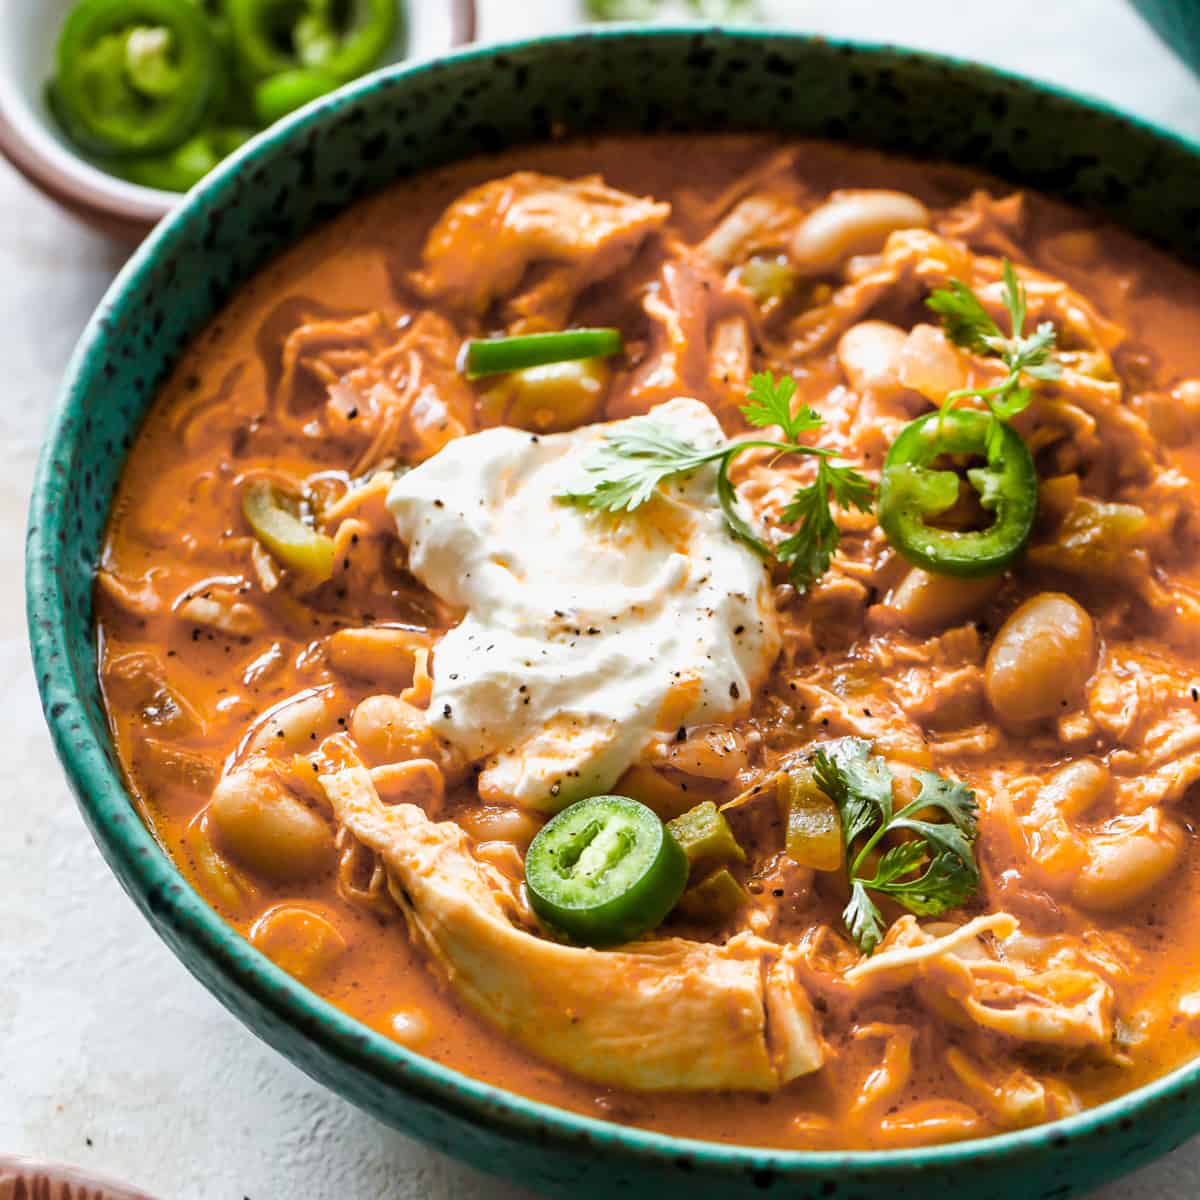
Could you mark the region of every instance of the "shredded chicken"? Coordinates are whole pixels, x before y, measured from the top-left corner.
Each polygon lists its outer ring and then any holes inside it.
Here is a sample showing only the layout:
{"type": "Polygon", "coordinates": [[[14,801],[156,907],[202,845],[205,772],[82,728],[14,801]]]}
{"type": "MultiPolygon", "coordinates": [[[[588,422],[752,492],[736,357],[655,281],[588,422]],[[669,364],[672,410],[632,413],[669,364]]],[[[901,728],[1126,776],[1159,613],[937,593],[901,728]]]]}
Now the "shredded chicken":
{"type": "Polygon", "coordinates": [[[802,214],[792,202],[770,193],[758,193],[739,202],[698,247],[700,254],[715,267],[726,269],[745,261],[754,254],[767,250],[777,250],[786,246],[802,214]]]}
{"type": "Polygon", "coordinates": [[[661,228],[670,214],[670,206],[607,187],[597,175],[569,181],[533,172],[520,172],[473,188],[451,205],[430,234],[424,249],[424,267],[411,278],[421,295],[444,301],[471,314],[481,314],[494,299],[514,292],[531,264],[552,264],[544,278],[509,302],[514,313],[524,316],[535,314],[545,327],[561,326],[571,300],[584,287],[626,266],[645,237],[661,228]]]}
{"type": "Polygon", "coordinates": [[[426,312],[401,333],[396,341],[369,361],[333,381],[328,388],[327,412],[332,428],[346,436],[368,439],[351,471],[357,477],[365,474],[385,462],[402,458],[418,462],[430,457],[452,440],[475,430],[474,396],[456,366],[460,340],[450,323],[438,315],[426,312]]]}
{"type": "Polygon", "coordinates": [[[845,973],[846,981],[874,990],[916,985],[917,994],[935,1010],[961,1022],[1032,1043],[1067,1048],[1107,1048],[1113,1039],[1114,999],[1111,986],[1092,969],[1052,964],[1034,967],[1019,960],[986,953],[979,939],[985,933],[999,939],[999,947],[1017,931],[1018,923],[1009,913],[997,912],[973,920],[936,938],[921,928],[913,916],[903,916],[891,927],[879,952],[845,973]]]}
{"type": "Polygon", "coordinates": [[[622,416],[643,413],[669,399],[681,396],[705,397],[709,390],[709,332],[723,287],[720,277],[699,259],[667,262],[657,284],[647,292],[643,305],[652,327],[650,345],[643,360],[621,393],[610,401],[610,414],[622,416]]]}
{"type": "Polygon", "coordinates": [[[483,1017],[531,1051],[595,1082],[650,1091],[720,1089],[768,1091],[822,1066],[823,1052],[808,1000],[784,958],[767,968],[756,949],[729,942],[723,948],[676,939],[646,942],[608,953],[566,946],[526,932],[512,922],[522,911],[505,879],[472,857],[464,831],[452,822],[434,824],[414,804],[383,805],[366,770],[354,766],[319,778],[340,823],[384,861],[391,893],[418,938],[443,969],[458,995],[483,1017]]]}
{"type": "MultiPolygon", "coordinates": [[[[382,194],[275,263],[185,355],[132,450],[114,507],[95,589],[103,690],[121,762],[147,816],[190,880],[259,947],[336,1002],[451,1067],[510,1078],[543,1098],[679,1133],[720,1136],[794,1148],[903,1147],[1019,1129],[1101,1102],[1194,1055],[1200,1000],[1187,934],[1195,919],[1195,801],[1200,792],[1200,360],[1188,332],[1200,302],[1194,276],[1093,221],[1025,193],[840,148],[731,137],[697,143],[636,139],[530,149],[382,194]],[[1007,336],[1006,258],[1025,287],[1024,337],[1050,322],[1056,371],[1022,377],[1029,404],[1011,418],[1037,470],[1037,518],[1027,550],[1006,572],[966,579],[911,565],[871,513],[832,505],[838,545],[819,580],[800,582],[782,563],[750,564],[779,620],[781,652],[749,683],[719,685],[738,707],[689,725],[689,699],[714,671],[671,682],[645,747],[612,787],[670,818],[713,804],[737,846],[695,863],[677,908],[636,943],[601,951],[566,944],[536,920],[524,888],[524,859],[546,816],[510,803],[540,746],[563,732],[554,711],[536,718],[533,741],[499,740],[491,766],[448,733],[483,728],[508,704],[538,711],[539,623],[522,658],[476,713],[440,694],[470,669],[448,656],[464,612],[422,584],[420,554],[384,504],[408,473],[467,435],[508,425],[520,444],[689,396],[712,412],[724,437],[780,440],[780,427],[752,428],[741,411],[756,372],[792,379],[805,442],[877,483],[899,432],[948,398],[1003,383],[1006,363],[927,305],[932,291],[962,281],[1007,336]],[[867,877],[920,828],[889,832],[863,856],[850,891],[837,813],[803,777],[817,747],[842,736],[866,739],[894,772],[893,814],[919,794],[918,772],[934,770],[974,792],[978,823],[962,888],[888,894],[867,877]],[[622,353],[471,381],[458,366],[466,339],[596,325],[621,329],[622,353]],[[245,486],[270,480],[333,563],[320,583],[243,519],[245,486]],[[844,910],[867,894],[887,934],[871,956],[858,949],[844,910]],[[481,1020],[470,1046],[437,1036],[458,1002],[481,1020]],[[342,955],[336,978],[304,975],[322,937],[342,955]],[[313,954],[280,952],[287,929],[313,954]]],[[[737,454],[729,475],[742,513],[768,546],[796,533],[797,492],[817,482],[818,458],[761,447],[737,454]]],[[[519,565],[525,522],[455,575],[476,481],[469,462],[442,480],[429,506],[454,509],[447,579],[491,572],[507,586],[547,587],[519,565]]],[[[665,671],[661,638],[646,639],[645,653],[614,659],[613,677],[665,671]]],[[[479,505],[510,506],[514,476],[502,461],[479,505]]],[[[978,524],[981,513],[966,487],[940,524],[978,524]]],[[[559,620],[567,621],[587,556],[571,554],[559,620]]],[[[608,609],[570,637],[608,639],[608,609]]],[[[624,516],[593,514],[597,536],[624,516]]],[[[732,639],[756,636],[739,616],[732,639]]]]}
{"type": "Polygon", "coordinates": [[[942,238],[926,230],[914,229],[893,233],[888,239],[881,256],[859,277],[835,291],[827,303],[805,311],[792,325],[792,354],[803,355],[824,347],[846,330],[852,323],[868,314],[883,297],[897,291],[914,294],[943,286],[954,276],[969,282],[972,275],[972,261],[962,245],[942,238]]]}

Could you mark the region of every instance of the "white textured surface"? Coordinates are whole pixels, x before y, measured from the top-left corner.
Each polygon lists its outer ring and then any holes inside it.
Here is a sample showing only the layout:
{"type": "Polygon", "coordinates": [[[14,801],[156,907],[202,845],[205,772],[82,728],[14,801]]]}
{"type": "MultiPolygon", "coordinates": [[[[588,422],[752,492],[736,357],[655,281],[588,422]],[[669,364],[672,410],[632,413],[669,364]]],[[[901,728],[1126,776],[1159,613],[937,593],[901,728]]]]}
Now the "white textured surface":
{"type": "MultiPolygon", "coordinates": [[[[77,1161],[129,1179],[172,1200],[520,1200],[529,1194],[473,1174],[385,1129],[314,1085],[249,1034],[194,982],[150,931],[108,873],[75,811],[44,732],[25,646],[20,579],[24,510],[39,438],[72,344],[120,260],[119,253],[69,222],[0,164],[0,322],[4,388],[0,396],[0,711],[0,1065],[0,1150],[77,1161]]],[[[1200,87],[1118,0],[1011,0],[999,6],[973,0],[809,0],[771,5],[772,12],[800,27],[975,55],[1095,94],[1200,138],[1200,87]]],[[[1103,1200],[1193,1200],[1200,1192],[1200,1142],[1100,1194],[1103,1200]]],[[[570,26],[577,10],[570,0],[483,0],[482,36],[495,39],[570,26]]]]}

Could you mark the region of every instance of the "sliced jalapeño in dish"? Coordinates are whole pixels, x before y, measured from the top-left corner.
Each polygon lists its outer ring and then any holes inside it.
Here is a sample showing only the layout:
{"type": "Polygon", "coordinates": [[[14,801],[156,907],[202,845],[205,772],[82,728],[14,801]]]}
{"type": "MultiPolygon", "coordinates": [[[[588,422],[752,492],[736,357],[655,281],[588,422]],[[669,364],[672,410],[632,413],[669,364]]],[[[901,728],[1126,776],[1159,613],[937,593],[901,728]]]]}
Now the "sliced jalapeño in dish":
{"type": "Polygon", "coordinates": [[[115,157],[132,156],[173,149],[199,129],[208,111],[220,69],[219,50],[208,23],[196,5],[173,0],[82,0],[69,13],[58,43],[55,79],[51,91],[51,106],[73,140],[91,152],[115,157]]]}
{"type": "Polygon", "coordinates": [[[272,124],[307,104],[336,89],[339,84],[338,79],[319,69],[295,68],[264,79],[255,86],[253,97],[254,114],[263,126],[272,124]]]}
{"type": "Polygon", "coordinates": [[[314,582],[324,582],[332,575],[336,547],[332,538],[309,527],[287,507],[282,495],[267,481],[258,481],[246,487],[242,502],[243,515],[258,541],[284,565],[302,573],[314,582]]]}
{"type": "Polygon", "coordinates": [[[164,154],[126,160],[122,164],[121,175],[131,182],[154,188],[170,191],[187,191],[237,149],[253,136],[253,130],[247,129],[215,127],[201,130],[179,146],[164,154]]]}
{"type": "Polygon", "coordinates": [[[171,191],[186,191],[253,134],[380,64],[395,41],[399,23],[397,0],[76,0],[63,23],[57,46],[54,77],[46,85],[46,103],[69,140],[107,172],[140,185],[171,191]]]}
{"type": "Polygon", "coordinates": [[[988,413],[963,408],[925,415],[906,426],[889,450],[880,482],[877,517],[890,542],[907,560],[933,573],[968,578],[992,575],[1003,571],[1024,551],[1032,532],[1038,504],[1038,486],[1035,466],[1026,444],[1015,430],[988,413]],[[937,467],[939,460],[983,461],[983,465],[966,468],[965,477],[989,523],[980,529],[940,527],[936,522],[947,517],[960,501],[962,479],[957,471],[937,467]]]}
{"type": "Polygon", "coordinates": [[[645,805],[624,796],[602,795],[576,802],[549,821],[531,842],[525,861],[526,886],[534,910],[543,922],[579,944],[606,947],[630,941],[660,924],[682,896],[689,872],[687,856],[656,814],[645,805]]]}
{"type": "Polygon", "coordinates": [[[317,69],[343,83],[371,69],[393,41],[398,26],[396,0],[226,0],[226,9],[234,50],[244,71],[254,78],[263,78],[300,68],[317,69]]]}

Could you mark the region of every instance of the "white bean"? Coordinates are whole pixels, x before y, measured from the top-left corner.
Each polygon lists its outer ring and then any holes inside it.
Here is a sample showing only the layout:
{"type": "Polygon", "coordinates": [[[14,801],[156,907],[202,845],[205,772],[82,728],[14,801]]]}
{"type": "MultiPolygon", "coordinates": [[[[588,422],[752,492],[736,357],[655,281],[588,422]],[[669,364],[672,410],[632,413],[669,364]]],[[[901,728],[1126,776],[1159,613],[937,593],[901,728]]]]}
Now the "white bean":
{"type": "Polygon", "coordinates": [[[1071,893],[1074,902],[1087,910],[1104,912],[1124,909],[1146,896],[1176,868],[1186,846],[1186,836],[1180,824],[1154,807],[1136,816],[1118,817],[1094,834],[1087,837],[1088,861],[1078,876],[1071,893]]]}
{"type": "Polygon", "coordinates": [[[1136,397],[1135,404],[1146,418],[1155,436],[1167,446],[1176,447],[1184,445],[1200,436],[1200,379],[1190,378],[1179,382],[1169,393],[1149,392],[1136,397]]]}
{"type": "Polygon", "coordinates": [[[1073,598],[1060,593],[1041,593],[1024,602],[1006,621],[995,638],[986,662],[986,689],[991,706],[1003,724],[1021,726],[1049,718],[1072,707],[1095,668],[1097,647],[1093,620],[1073,598]]]}
{"type": "Polygon", "coordinates": [[[847,259],[855,255],[880,252],[891,232],[915,227],[928,228],[931,220],[928,210],[918,199],[905,193],[883,189],[856,189],[833,192],[825,202],[807,215],[796,230],[790,248],[790,257],[797,269],[807,274],[820,275],[832,273],[847,259]]]}
{"type": "Polygon", "coordinates": [[[358,704],[351,719],[350,731],[362,754],[372,765],[430,758],[435,752],[435,740],[424,712],[396,696],[380,694],[365,699],[358,704]]]}
{"type": "Polygon", "coordinates": [[[306,752],[314,748],[317,740],[334,725],[340,708],[338,695],[331,686],[297,694],[274,707],[257,720],[243,749],[246,754],[261,751],[278,755],[290,752],[306,752]]]}
{"type": "Polygon", "coordinates": [[[238,766],[218,782],[208,809],[209,819],[220,843],[238,863],[260,876],[278,884],[316,877],[332,867],[335,853],[333,832],[324,820],[285,787],[276,763],[258,754],[238,766]]]}
{"type": "Polygon", "coordinates": [[[429,650],[434,642],[433,635],[427,630],[397,626],[374,626],[338,630],[326,640],[326,652],[331,666],[342,673],[399,688],[407,687],[413,682],[415,653],[420,650],[429,650]]]}
{"type": "Polygon", "coordinates": [[[395,1040],[411,1049],[419,1048],[428,1041],[432,1033],[432,1025],[427,1015],[417,1007],[396,1011],[391,1020],[392,1035],[395,1040]]]}
{"type": "Polygon", "coordinates": [[[275,907],[262,915],[251,928],[249,941],[258,949],[295,978],[310,984],[330,970],[347,950],[347,940],[326,916],[301,905],[283,904],[275,907]]]}
{"type": "Polygon", "coordinates": [[[517,807],[481,806],[462,810],[456,817],[457,823],[479,842],[506,841],[525,850],[544,822],[535,815],[517,807]]]}
{"type": "Polygon", "coordinates": [[[918,568],[912,568],[889,598],[887,605],[899,614],[904,627],[915,633],[935,633],[964,620],[980,609],[999,587],[999,578],[966,579],[933,574],[918,568]]]}

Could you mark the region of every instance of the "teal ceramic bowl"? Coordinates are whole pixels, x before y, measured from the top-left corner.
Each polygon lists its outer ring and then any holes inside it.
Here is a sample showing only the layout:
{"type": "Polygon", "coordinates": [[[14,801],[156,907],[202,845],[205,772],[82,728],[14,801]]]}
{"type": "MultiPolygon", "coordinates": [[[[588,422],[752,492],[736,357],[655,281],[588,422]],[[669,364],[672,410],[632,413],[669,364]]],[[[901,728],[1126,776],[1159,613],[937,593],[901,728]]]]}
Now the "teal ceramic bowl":
{"type": "Polygon", "coordinates": [[[1131,0],[1132,4],[1155,30],[1166,45],[1196,72],[1200,72],[1200,0],[1131,0]]]}
{"type": "Polygon", "coordinates": [[[588,1200],[625,1195],[670,1200],[732,1200],[769,1196],[915,1200],[968,1187],[973,1200],[1065,1200],[1166,1152],[1200,1129],[1200,1065],[1188,1067],[1134,1094],[1054,1125],[978,1142],[890,1153],[789,1153],[686,1141],[593,1120],[522,1099],[429,1062],[359,1025],[291,980],[224,924],[183,880],[139,820],[122,784],[101,706],[91,619],[91,580],[114,486],[155,387],[192,336],[266,260],[356,199],[403,175],[470,155],[568,132],[765,129],[855,141],[914,155],[965,162],[1100,211],[1200,263],[1200,148],[1089,102],[970,64],[900,50],[774,34],[616,29],[461,53],[446,60],[381,72],[303,112],[251,143],[194,192],[135,255],[101,304],[70,366],[33,495],[28,540],[28,615],[38,682],[56,747],[98,844],[129,894],[188,968],[252,1029],[305,1071],[369,1112],[456,1157],[554,1196],[588,1200]]]}

